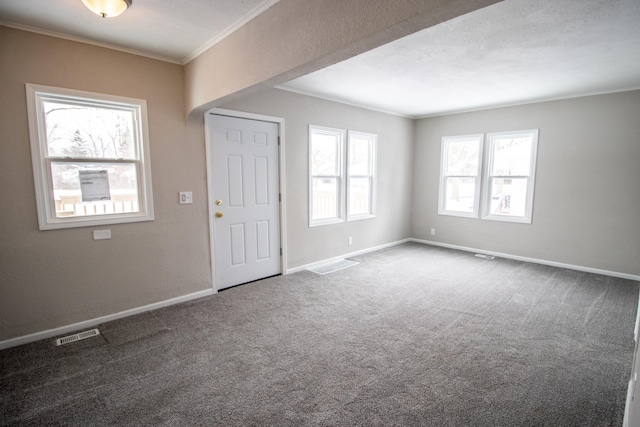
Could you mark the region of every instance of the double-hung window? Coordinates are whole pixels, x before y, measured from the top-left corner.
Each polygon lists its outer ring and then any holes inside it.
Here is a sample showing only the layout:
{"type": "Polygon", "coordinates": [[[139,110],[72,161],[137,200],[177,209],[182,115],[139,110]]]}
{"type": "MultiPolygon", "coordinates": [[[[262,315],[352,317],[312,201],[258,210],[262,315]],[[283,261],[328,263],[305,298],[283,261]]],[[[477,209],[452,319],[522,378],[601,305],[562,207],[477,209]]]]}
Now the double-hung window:
{"type": "Polygon", "coordinates": [[[348,165],[347,169],[348,181],[348,204],[347,208],[348,216],[348,220],[369,218],[374,216],[375,198],[375,188],[374,184],[376,164],[375,149],[377,135],[361,132],[349,131],[348,136],[348,165]]]}
{"type": "Polygon", "coordinates": [[[310,226],[341,222],[344,217],[344,205],[343,201],[344,187],[344,173],[343,156],[346,134],[345,130],[335,129],[316,126],[310,126],[309,146],[310,158],[310,226]]]}
{"type": "Polygon", "coordinates": [[[487,135],[487,165],[485,169],[485,178],[483,219],[489,219],[516,222],[531,223],[532,216],[533,195],[538,135],[538,130],[530,130],[526,131],[491,133],[487,135]]]}
{"type": "Polygon", "coordinates": [[[309,195],[309,226],[316,226],[341,222],[370,218],[375,216],[375,193],[376,145],[377,136],[373,134],[311,125],[309,129],[309,195]]]}
{"type": "Polygon", "coordinates": [[[534,183],[538,135],[538,130],[489,133],[485,138],[484,134],[446,137],[442,138],[439,206],[438,214],[448,215],[504,221],[528,223],[532,222],[534,183]]]}
{"type": "Polygon", "coordinates": [[[146,101],[141,100],[72,90],[27,84],[27,98],[33,167],[40,230],[153,220],[153,207],[147,125],[146,101]]]}
{"type": "Polygon", "coordinates": [[[480,174],[482,158],[483,134],[466,136],[446,137],[442,139],[442,151],[440,184],[439,213],[448,215],[468,217],[477,217],[479,209],[481,174],[480,174]]]}

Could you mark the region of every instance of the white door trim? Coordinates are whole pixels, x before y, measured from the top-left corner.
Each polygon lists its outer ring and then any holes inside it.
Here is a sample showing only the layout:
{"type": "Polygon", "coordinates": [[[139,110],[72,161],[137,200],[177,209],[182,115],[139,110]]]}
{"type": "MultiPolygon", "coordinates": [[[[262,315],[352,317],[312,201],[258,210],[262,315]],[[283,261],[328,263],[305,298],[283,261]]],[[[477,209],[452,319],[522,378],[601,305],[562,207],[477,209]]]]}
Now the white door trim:
{"type": "Polygon", "coordinates": [[[285,122],[284,118],[256,114],[238,111],[216,108],[207,111],[204,116],[206,156],[207,188],[210,252],[211,256],[210,260],[212,275],[212,281],[214,293],[217,293],[217,285],[215,282],[215,256],[214,233],[214,203],[211,196],[211,192],[213,189],[213,174],[211,169],[212,161],[210,127],[208,116],[211,114],[220,115],[244,119],[250,119],[276,123],[278,127],[279,144],[278,149],[279,189],[281,197],[279,208],[280,218],[280,245],[282,249],[282,255],[280,259],[281,265],[281,271],[283,275],[287,274],[287,266],[286,199],[285,152],[285,122]]]}

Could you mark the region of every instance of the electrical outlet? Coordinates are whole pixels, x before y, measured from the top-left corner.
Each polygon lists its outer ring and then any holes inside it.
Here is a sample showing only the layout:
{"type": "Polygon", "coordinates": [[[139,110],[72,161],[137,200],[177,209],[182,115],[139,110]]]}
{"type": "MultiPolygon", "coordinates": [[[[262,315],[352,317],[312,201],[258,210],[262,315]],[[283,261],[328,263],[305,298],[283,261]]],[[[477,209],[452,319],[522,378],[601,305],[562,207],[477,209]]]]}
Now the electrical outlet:
{"type": "Polygon", "coordinates": [[[180,192],[179,195],[179,200],[180,204],[189,204],[193,203],[193,199],[192,192],[180,192]]]}
{"type": "Polygon", "coordinates": [[[348,244],[350,247],[353,243],[353,239],[350,235],[348,238],[348,244]]]}
{"type": "Polygon", "coordinates": [[[436,234],[436,230],[435,228],[431,228],[430,230],[430,234],[433,236],[437,235],[436,234]]]}
{"type": "Polygon", "coordinates": [[[94,230],[93,233],[93,240],[111,239],[111,233],[110,229],[105,229],[103,230],[94,230]]]}

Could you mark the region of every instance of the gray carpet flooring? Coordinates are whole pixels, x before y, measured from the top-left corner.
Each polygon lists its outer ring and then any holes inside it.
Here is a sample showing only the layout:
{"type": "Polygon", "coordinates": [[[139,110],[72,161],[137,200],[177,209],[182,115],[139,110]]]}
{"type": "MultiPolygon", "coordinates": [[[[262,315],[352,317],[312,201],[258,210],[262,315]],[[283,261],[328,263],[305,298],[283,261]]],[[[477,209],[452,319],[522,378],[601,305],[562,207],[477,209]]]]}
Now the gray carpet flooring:
{"type": "Polygon", "coordinates": [[[353,258],[360,264],[325,276],[306,271],[267,279],[230,289],[213,296],[99,325],[102,335],[55,348],[53,339],[0,351],[0,421],[1,425],[264,426],[621,426],[632,361],[634,321],[638,302],[638,282],[497,258],[489,261],[467,253],[410,243],[353,258]]]}

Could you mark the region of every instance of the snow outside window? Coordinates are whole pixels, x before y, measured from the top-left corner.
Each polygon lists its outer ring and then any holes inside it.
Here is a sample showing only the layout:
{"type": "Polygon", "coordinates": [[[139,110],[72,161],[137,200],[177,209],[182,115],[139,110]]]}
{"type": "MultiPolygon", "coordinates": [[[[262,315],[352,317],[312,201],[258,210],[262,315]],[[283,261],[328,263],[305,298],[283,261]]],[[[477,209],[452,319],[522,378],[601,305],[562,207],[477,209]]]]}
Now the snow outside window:
{"type": "Polygon", "coordinates": [[[521,131],[488,133],[485,138],[484,134],[442,137],[441,150],[441,167],[438,212],[439,214],[483,219],[527,223],[532,223],[534,185],[538,137],[538,129],[521,131]]]}
{"type": "Polygon", "coordinates": [[[485,186],[483,196],[483,219],[530,223],[532,219],[534,186],[538,136],[538,130],[528,130],[526,131],[493,133],[487,134],[487,164],[485,168],[485,186]]]}
{"type": "Polygon", "coordinates": [[[309,226],[316,226],[342,222],[371,218],[375,216],[375,184],[377,135],[369,133],[330,128],[311,125],[309,129],[309,226]]]}
{"type": "Polygon", "coordinates": [[[447,137],[442,138],[440,189],[439,208],[439,214],[477,218],[479,210],[482,153],[483,143],[483,134],[463,136],[447,137]]]}
{"type": "Polygon", "coordinates": [[[58,88],[27,84],[27,98],[34,177],[40,230],[153,220],[153,206],[148,141],[146,101],[58,88]]]}

